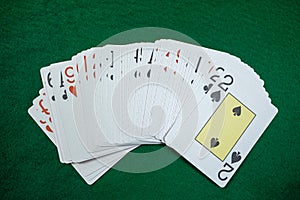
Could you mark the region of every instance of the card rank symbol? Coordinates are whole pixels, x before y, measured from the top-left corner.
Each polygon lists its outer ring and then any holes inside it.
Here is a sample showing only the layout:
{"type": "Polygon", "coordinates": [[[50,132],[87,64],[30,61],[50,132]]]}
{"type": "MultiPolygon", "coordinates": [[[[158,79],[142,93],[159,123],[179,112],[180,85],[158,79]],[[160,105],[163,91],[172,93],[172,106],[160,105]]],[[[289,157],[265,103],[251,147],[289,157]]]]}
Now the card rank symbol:
{"type": "Polygon", "coordinates": [[[232,164],[237,162],[241,160],[241,157],[240,152],[233,152],[231,158],[231,162],[232,164]]]}
{"type": "Polygon", "coordinates": [[[240,106],[233,108],[233,110],[232,111],[234,116],[240,116],[241,114],[241,106],[240,106]]]}
{"type": "Polygon", "coordinates": [[[218,138],[212,138],[211,141],[210,147],[213,148],[219,145],[220,143],[218,140],[218,138]]]}

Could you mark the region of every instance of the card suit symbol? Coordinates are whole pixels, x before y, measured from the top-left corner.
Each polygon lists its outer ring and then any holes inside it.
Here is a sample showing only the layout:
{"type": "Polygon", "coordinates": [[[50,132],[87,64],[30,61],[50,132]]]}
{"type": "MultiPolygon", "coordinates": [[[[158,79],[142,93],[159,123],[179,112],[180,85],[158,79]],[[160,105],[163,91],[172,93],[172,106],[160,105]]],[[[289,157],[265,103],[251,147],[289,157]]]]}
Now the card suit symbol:
{"type": "Polygon", "coordinates": [[[231,158],[231,162],[232,164],[237,162],[241,160],[241,157],[240,152],[233,152],[231,158]]]}
{"type": "Polygon", "coordinates": [[[178,59],[180,55],[180,50],[181,52],[180,48],[177,52],[177,56],[176,63],[178,63],[178,59]]]}
{"type": "Polygon", "coordinates": [[[166,55],[166,57],[169,57],[170,53],[169,51],[166,55]]]}
{"type": "Polygon", "coordinates": [[[69,90],[73,95],[77,97],[77,95],[76,86],[71,86],[70,85],[69,90]]]}
{"type": "Polygon", "coordinates": [[[53,133],[53,131],[49,125],[47,125],[46,128],[47,131],[53,133]]]}
{"type": "Polygon", "coordinates": [[[206,95],[211,88],[212,88],[213,84],[208,84],[210,85],[205,85],[203,88],[205,92],[206,95]]]}
{"type": "Polygon", "coordinates": [[[215,92],[214,92],[209,96],[211,97],[213,102],[219,102],[221,94],[220,95],[220,90],[215,92]]]}
{"type": "Polygon", "coordinates": [[[147,73],[147,77],[150,78],[151,73],[151,69],[149,69],[149,71],[147,73]]]}
{"type": "Polygon", "coordinates": [[[232,109],[232,111],[234,116],[240,116],[241,114],[241,106],[238,106],[232,109]]]}
{"type": "Polygon", "coordinates": [[[210,147],[213,148],[219,145],[220,143],[218,140],[218,138],[212,138],[211,141],[210,147]]]}
{"type": "Polygon", "coordinates": [[[64,90],[64,92],[62,96],[63,99],[66,100],[68,99],[68,96],[66,90],[64,90]]]}
{"type": "Polygon", "coordinates": [[[166,72],[167,71],[167,67],[164,67],[164,71],[166,72]]]}

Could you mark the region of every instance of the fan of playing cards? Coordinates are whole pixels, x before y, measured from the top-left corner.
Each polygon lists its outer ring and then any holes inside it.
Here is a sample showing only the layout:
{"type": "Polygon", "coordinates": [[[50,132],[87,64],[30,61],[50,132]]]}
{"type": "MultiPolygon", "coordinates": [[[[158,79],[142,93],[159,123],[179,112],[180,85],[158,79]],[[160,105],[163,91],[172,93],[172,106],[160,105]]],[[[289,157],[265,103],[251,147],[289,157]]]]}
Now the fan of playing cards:
{"type": "Polygon", "coordinates": [[[59,158],[62,163],[70,163],[88,184],[92,184],[129,152],[142,144],[165,144],[176,151],[221,187],[226,185],[271,121],[277,112],[263,86],[263,82],[255,72],[238,58],[229,54],[177,41],[167,39],[163,39],[150,43],[138,43],[123,45],[109,45],[89,49],[73,56],[71,60],[50,65],[41,69],[41,75],[43,86],[28,112],[44,132],[57,147],[59,158]]]}

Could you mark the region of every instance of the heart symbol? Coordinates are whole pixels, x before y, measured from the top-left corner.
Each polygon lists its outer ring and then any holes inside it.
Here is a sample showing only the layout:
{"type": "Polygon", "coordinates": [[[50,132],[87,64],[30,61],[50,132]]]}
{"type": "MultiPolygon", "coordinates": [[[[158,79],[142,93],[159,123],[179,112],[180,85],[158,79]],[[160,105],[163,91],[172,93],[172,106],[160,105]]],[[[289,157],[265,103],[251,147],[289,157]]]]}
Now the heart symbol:
{"type": "Polygon", "coordinates": [[[73,95],[77,97],[77,95],[76,86],[71,86],[70,85],[69,90],[73,95]]]}
{"type": "Polygon", "coordinates": [[[233,110],[232,111],[234,116],[240,116],[241,114],[241,106],[240,106],[233,108],[233,110]]]}
{"type": "Polygon", "coordinates": [[[220,91],[215,91],[217,92],[213,92],[210,96],[212,98],[212,102],[218,102],[220,99],[220,91]]]}
{"type": "Polygon", "coordinates": [[[240,152],[233,152],[231,158],[231,162],[232,164],[241,160],[241,157],[240,152]]]}
{"type": "Polygon", "coordinates": [[[211,148],[213,148],[219,145],[220,143],[218,140],[218,138],[212,138],[211,141],[211,148]]]}
{"type": "Polygon", "coordinates": [[[49,125],[47,125],[46,128],[47,131],[53,133],[53,131],[49,125]]]}

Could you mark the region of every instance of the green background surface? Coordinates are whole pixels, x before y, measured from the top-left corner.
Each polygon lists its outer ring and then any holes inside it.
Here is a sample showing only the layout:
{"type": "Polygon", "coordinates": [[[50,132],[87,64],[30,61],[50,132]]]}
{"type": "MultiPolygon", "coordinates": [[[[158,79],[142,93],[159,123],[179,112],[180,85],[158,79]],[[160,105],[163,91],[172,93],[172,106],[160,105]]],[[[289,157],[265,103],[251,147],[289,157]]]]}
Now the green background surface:
{"type": "MultiPolygon", "coordinates": [[[[131,0],[123,1],[53,1],[28,1],[20,0],[0,2],[0,52],[0,77],[1,89],[0,108],[1,112],[0,157],[0,199],[207,199],[295,199],[300,197],[299,118],[299,71],[300,37],[299,22],[300,2],[287,0],[275,1],[205,1],[171,1],[161,0],[144,2],[131,0]],[[154,172],[142,174],[125,173],[112,169],[93,185],[89,187],[71,166],[59,163],[56,149],[29,116],[27,112],[42,85],[39,73],[39,69],[52,63],[62,61],[83,50],[97,45],[107,38],[122,31],[145,26],[164,27],[181,32],[191,37],[206,47],[228,52],[239,57],[245,62],[252,66],[265,82],[265,86],[271,97],[273,103],[279,108],[279,113],[249,155],[225,189],[221,189],[182,158],[165,168],[154,172]]],[[[140,147],[137,152],[151,151],[151,147],[140,147]]]]}

